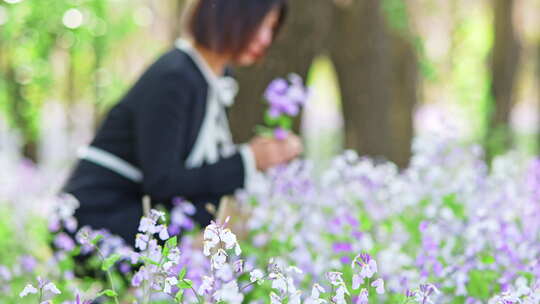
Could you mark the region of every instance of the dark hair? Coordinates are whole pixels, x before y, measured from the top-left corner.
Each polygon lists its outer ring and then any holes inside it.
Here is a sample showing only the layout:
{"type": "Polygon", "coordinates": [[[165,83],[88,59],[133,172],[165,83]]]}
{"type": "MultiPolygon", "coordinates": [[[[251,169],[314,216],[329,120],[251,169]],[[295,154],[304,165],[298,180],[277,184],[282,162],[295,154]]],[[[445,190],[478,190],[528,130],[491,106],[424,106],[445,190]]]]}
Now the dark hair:
{"type": "Polygon", "coordinates": [[[261,24],[268,13],[275,9],[279,9],[279,17],[274,34],[275,37],[281,27],[286,15],[287,9],[286,0],[198,0],[188,20],[188,31],[191,35],[197,44],[216,52],[233,55],[239,54],[241,51],[245,50],[261,24]]]}

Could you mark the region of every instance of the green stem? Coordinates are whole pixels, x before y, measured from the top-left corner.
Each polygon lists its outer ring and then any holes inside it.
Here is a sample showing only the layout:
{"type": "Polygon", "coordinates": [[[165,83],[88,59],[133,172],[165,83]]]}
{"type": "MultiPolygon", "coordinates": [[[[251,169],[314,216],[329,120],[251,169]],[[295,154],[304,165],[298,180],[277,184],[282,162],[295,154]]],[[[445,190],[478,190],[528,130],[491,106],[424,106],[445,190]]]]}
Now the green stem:
{"type": "Polygon", "coordinates": [[[40,288],[39,295],[38,304],[42,303],[43,289],[44,288],[40,288]]]}
{"type": "MultiPolygon", "coordinates": [[[[204,304],[197,292],[194,290],[193,286],[190,286],[190,288],[193,292],[194,294],[197,298],[198,303],[200,304],[204,304]]],[[[185,282],[184,279],[183,281],[185,282]]]]}
{"type": "MultiPolygon", "coordinates": [[[[111,287],[111,288],[115,295],[113,297],[116,304],[119,304],[118,297],[117,293],[114,286],[114,282],[112,276],[112,275],[109,269],[106,270],[106,271],[111,287]]],[[[105,260],[104,256],[100,250],[96,245],[95,247],[97,252],[102,262],[102,264],[105,260]]]]}

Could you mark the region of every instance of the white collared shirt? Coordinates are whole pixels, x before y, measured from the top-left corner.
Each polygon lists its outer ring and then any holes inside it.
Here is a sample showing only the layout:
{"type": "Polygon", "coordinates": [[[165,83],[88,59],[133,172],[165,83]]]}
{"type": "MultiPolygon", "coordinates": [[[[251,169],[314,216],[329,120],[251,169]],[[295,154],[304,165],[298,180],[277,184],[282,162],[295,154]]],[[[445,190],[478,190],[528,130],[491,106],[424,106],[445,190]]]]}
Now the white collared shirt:
{"type": "Polygon", "coordinates": [[[202,166],[204,164],[214,164],[221,158],[229,157],[237,151],[241,154],[243,162],[245,174],[244,187],[250,189],[250,183],[257,172],[255,159],[252,151],[248,144],[244,144],[237,146],[233,144],[232,137],[225,109],[233,105],[235,97],[238,91],[238,85],[235,79],[227,76],[221,77],[217,77],[208,65],[204,59],[197,51],[190,42],[184,39],[178,39],[175,44],[177,48],[189,55],[201,72],[205,79],[208,85],[206,111],[201,128],[194,145],[188,156],[186,163],[186,168],[194,168],[202,166]]]}

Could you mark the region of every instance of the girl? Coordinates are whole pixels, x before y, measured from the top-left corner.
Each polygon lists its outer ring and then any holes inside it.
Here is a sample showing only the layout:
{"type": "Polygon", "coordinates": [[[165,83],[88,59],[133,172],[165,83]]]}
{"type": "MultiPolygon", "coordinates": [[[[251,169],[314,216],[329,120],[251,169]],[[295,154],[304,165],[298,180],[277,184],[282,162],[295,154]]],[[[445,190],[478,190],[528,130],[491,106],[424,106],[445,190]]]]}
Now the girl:
{"type": "Polygon", "coordinates": [[[227,107],[231,106],[238,89],[236,81],[230,77],[229,65],[246,66],[254,64],[264,56],[284,20],[286,12],[286,0],[197,0],[187,22],[188,39],[181,39],[176,42],[175,48],[167,52],[145,71],[141,77],[116,106],[111,109],[91,144],[80,151],[78,162],[63,190],[73,195],[81,203],[75,214],[80,227],[88,225],[95,229],[104,228],[124,238],[129,244],[133,245],[140,218],[143,214],[142,197],[148,194],[153,204],[159,203],[170,209],[173,197],[184,197],[198,207],[194,218],[202,227],[210,223],[212,216],[204,206],[209,202],[217,207],[220,198],[240,188],[249,188],[250,177],[258,171],[289,161],[301,153],[302,147],[299,138],[293,135],[283,140],[255,137],[249,143],[233,145],[227,118],[227,107]]]}

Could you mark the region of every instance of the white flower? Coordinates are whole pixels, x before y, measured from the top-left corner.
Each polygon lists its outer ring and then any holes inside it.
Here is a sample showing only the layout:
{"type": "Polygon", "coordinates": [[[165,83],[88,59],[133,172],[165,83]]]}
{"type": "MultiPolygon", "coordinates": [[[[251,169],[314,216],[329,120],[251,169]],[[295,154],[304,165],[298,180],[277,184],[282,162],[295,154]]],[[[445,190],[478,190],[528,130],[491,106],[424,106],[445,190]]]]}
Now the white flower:
{"type": "Polygon", "coordinates": [[[163,269],[166,271],[168,271],[174,267],[176,265],[173,262],[169,261],[167,263],[166,261],[163,265],[163,269]]]}
{"type": "Polygon", "coordinates": [[[374,275],[373,274],[377,272],[377,265],[375,260],[370,260],[369,264],[363,264],[361,268],[360,275],[365,278],[370,278],[374,275]]]}
{"type": "Polygon", "coordinates": [[[29,294],[37,294],[38,292],[38,290],[30,284],[27,284],[23,290],[19,295],[22,298],[28,295],[29,294]]]}
{"type": "Polygon", "coordinates": [[[223,281],[223,282],[227,282],[233,279],[234,275],[232,267],[230,264],[226,263],[220,269],[216,270],[215,274],[216,278],[217,278],[223,281]]]}
{"type": "Polygon", "coordinates": [[[319,299],[320,297],[320,293],[324,293],[325,291],[323,287],[316,283],[313,286],[311,296],[312,299],[319,299]]]}
{"type": "Polygon", "coordinates": [[[150,212],[150,217],[154,222],[154,223],[158,221],[160,218],[163,221],[165,221],[165,213],[154,209],[153,208],[150,212]]]}
{"type": "Polygon", "coordinates": [[[346,294],[350,294],[344,285],[340,285],[337,289],[336,291],[336,295],[331,299],[337,304],[346,304],[345,295],[346,294]]]}
{"type": "Polygon", "coordinates": [[[287,277],[287,282],[288,292],[291,294],[295,293],[297,289],[296,288],[294,284],[293,278],[291,277],[287,277]]]}
{"type": "Polygon", "coordinates": [[[56,287],[54,283],[50,282],[46,284],[43,289],[45,291],[50,291],[52,293],[57,294],[61,294],[60,290],[56,287]]]}
{"type": "Polygon", "coordinates": [[[303,271],[297,267],[295,266],[290,266],[287,268],[287,272],[291,273],[302,274],[303,274],[303,271]]]}
{"type": "Polygon", "coordinates": [[[213,223],[206,227],[203,237],[204,239],[204,247],[203,252],[205,256],[209,256],[210,254],[210,250],[214,248],[217,244],[219,244],[220,240],[219,236],[217,232],[218,226],[214,223],[213,223]]]}
{"type": "Polygon", "coordinates": [[[179,263],[180,259],[181,252],[180,251],[177,247],[170,250],[168,255],[167,256],[168,260],[176,264],[179,263]]]}
{"type": "Polygon", "coordinates": [[[354,274],[352,280],[352,286],[353,290],[355,290],[359,288],[363,283],[364,282],[364,278],[357,274],[354,274]]]}
{"type": "Polygon", "coordinates": [[[219,302],[222,301],[231,304],[238,304],[242,303],[244,296],[243,294],[239,292],[239,289],[236,281],[231,281],[231,282],[224,284],[221,289],[215,292],[213,296],[215,300],[219,302]]]}
{"type": "Polygon", "coordinates": [[[136,264],[138,262],[140,255],[139,253],[138,255],[138,253],[134,251],[131,251],[127,253],[128,258],[129,257],[131,264],[136,264]]]}
{"type": "Polygon", "coordinates": [[[301,304],[301,291],[296,291],[290,295],[289,298],[288,304],[301,304]]]}
{"type": "Polygon", "coordinates": [[[213,288],[214,281],[215,281],[213,277],[203,276],[203,282],[197,291],[197,292],[199,295],[203,295],[206,293],[210,292],[213,288]]]}
{"type": "Polygon", "coordinates": [[[145,233],[151,231],[149,232],[153,232],[155,228],[154,229],[155,222],[149,218],[143,216],[140,221],[140,223],[138,229],[141,232],[145,233]]]}
{"type": "Polygon", "coordinates": [[[272,288],[275,289],[279,290],[282,293],[287,293],[288,283],[285,277],[280,273],[272,273],[268,276],[272,279],[272,288]]]}
{"type": "Polygon", "coordinates": [[[264,274],[260,269],[256,269],[250,272],[250,282],[254,283],[253,282],[257,281],[258,284],[262,284],[262,280],[264,276],[264,274]]]}
{"type": "Polygon", "coordinates": [[[383,294],[385,291],[384,286],[384,282],[382,278],[380,278],[376,280],[371,284],[371,286],[376,288],[377,295],[378,294],[383,294]]]}
{"type": "Polygon", "coordinates": [[[241,254],[241,249],[237,241],[236,235],[229,230],[224,228],[213,222],[207,226],[204,232],[204,247],[203,252],[206,256],[210,256],[210,250],[212,249],[221,242],[225,245],[225,249],[230,249],[234,248],[236,256],[241,254]]]}
{"type": "Polygon", "coordinates": [[[141,250],[142,251],[146,250],[149,237],[146,235],[138,233],[136,236],[135,245],[135,247],[141,250]]]}
{"type": "Polygon", "coordinates": [[[176,285],[177,283],[178,285],[178,281],[176,277],[169,277],[165,279],[164,289],[163,290],[165,293],[170,294],[171,292],[171,287],[176,285]]]}
{"type": "Polygon", "coordinates": [[[212,263],[212,267],[215,269],[221,269],[224,265],[226,262],[227,256],[226,252],[222,249],[220,248],[212,257],[211,259],[212,263]]]}
{"type": "Polygon", "coordinates": [[[281,304],[281,299],[278,295],[273,292],[271,292],[270,295],[271,304],[281,304]]]}
{"type": "Polygon", "coordinates": [[[170,237],[167,229],[166,226],[162,225],[157,226],[160,227],[159,236],[161,240],[166,240],[170,237]]]}
{"type": "Polygon", "coordinates": [[[328,272],[327,275],[327,277],[330,281],[332,285],[336,286],[341,285],[343,284],[342,273],[340,272],[328,272]]]}

